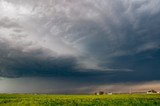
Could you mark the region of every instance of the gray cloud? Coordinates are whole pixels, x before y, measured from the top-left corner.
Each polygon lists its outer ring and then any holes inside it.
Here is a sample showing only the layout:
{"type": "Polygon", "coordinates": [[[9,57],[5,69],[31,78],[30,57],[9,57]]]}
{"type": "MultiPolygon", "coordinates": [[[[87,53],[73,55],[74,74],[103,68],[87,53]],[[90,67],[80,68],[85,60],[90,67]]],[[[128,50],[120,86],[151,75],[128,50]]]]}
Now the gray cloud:
{"type": "Polygon", "coordinates": [[[0,19],[0,27],[5,28],[21,28],[19,24],[13,21],[11,20],[13,19],[10,19],[7,17],[0,19]]]}

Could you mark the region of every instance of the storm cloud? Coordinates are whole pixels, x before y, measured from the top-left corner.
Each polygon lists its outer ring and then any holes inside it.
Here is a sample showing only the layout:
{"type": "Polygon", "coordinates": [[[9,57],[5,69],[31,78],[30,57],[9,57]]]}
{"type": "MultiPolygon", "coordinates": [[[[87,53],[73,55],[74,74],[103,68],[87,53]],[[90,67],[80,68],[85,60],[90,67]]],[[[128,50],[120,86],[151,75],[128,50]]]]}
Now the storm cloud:
{"type": "Polygon", "coordinates": [[[19,78],[28,77],[42,77],[46,78],[49,77],[59,79],[69,80],[71,82],[82,84],[86,84],[89,82],[93,85],[111,83],[136,82],[150,81],[159,80],[160,72],[160,6],[160,1],[156,0],[117,0],[113,1],[109,0],[82,0],[80,1],[74,0],[15,0],[0,0],[0,12],[1,10],[0,19],[0,76],[3,77],[19,78]]]}

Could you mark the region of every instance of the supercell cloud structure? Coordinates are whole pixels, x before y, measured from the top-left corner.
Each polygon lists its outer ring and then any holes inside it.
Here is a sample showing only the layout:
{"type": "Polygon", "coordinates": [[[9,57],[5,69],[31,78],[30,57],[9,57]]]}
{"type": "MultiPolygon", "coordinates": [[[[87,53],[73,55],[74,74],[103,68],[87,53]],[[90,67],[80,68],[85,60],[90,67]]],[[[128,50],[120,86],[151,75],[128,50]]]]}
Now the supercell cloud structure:
{"type": "Polygon", "coordinates": [[[79,0],[81,1],[73,0],[0,0],[0,76],[6,78],[41,77],[45,78],[49,77],[59,79],[64,79],[75,83],[84,84],[91,81],[92,85],[110,83],[136,82],[160,80],[160,12],[160,0],[113,0],[115,1],[107,0],[79,0]]]}

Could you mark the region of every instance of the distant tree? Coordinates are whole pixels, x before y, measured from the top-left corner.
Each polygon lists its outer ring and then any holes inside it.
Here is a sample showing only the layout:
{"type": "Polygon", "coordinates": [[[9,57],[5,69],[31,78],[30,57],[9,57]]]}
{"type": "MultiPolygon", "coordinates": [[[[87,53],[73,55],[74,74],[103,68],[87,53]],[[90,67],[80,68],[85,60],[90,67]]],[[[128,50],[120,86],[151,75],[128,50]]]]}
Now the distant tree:
{"type": "Polygon", "coordinates": [[[103,95],[105,93],[103,91],[99,91],[99,95],[103,95]]]}
{"type": "Polygon", "coordinates": [[[158,92],[152,89],[151,91],[152,93],[156,93],[158,92]]]}
{"type": "Polygon", "coordinates": [[[158,92],[152,89],[148,91],[147,94],[156,93],[158,92]]]}
{"type": "Polygon", "coordinates": [[[98,93],[96,92],[93,94],[98,95],[98,93]]]}

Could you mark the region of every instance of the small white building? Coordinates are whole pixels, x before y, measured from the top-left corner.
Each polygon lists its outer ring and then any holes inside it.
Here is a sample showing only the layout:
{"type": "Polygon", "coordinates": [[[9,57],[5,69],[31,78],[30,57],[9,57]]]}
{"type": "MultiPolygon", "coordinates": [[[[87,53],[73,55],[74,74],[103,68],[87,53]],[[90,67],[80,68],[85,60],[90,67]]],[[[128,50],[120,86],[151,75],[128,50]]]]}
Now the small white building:
{"type": "Polygon", "coordinates": [[[114,94],[111,92],[106,93],[109,95],[110,95],[114,94]]]}

